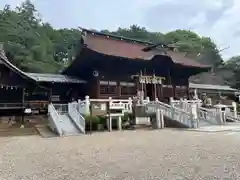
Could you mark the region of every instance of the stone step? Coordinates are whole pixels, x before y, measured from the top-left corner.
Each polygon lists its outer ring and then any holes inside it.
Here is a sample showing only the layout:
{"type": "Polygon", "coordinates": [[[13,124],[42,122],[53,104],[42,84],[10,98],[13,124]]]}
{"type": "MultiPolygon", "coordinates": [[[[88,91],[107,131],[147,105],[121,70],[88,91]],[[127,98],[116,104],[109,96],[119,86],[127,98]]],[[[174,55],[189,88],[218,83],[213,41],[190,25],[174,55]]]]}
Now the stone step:
{"type": "Polygon", "coordinates": [[[38,135],[38,134],[35,128],[4,128],[6,129],[2,128],[0,130],[0,137],[11,136],[21,136],[34,135],[38,135]]]}
{"type": "Polygon", "coordinates": [[[57,137],[58,135],[51,131],[51,130],[48,126],[44,125],[46,126],[42,125],[38,125],[34,127],[36,128],[36,129],[39,134],[40,135],[44,138],[48,138],[57,137]]]}

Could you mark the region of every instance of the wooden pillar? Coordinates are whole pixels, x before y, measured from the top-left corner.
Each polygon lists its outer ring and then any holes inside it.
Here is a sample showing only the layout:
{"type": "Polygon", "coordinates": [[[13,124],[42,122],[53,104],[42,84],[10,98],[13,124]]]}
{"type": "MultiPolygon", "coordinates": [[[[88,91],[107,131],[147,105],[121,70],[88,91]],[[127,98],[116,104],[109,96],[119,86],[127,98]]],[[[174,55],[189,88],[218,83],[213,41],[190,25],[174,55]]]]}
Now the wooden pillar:
{"type": "Polygon", "coordinates": [[[154,95],[153,100],[156,101],[154,100],[158,97],[157,92],[158,94],[157,89],[157,84],[152,84],[153,88],[153,97],[154,95]]]}
{"type": "Polygon", "coordinates": [[[159,84],[156,84],[156,98],[160,99],[160,88],[159,84]]]}
{"type": "Polygon", "coordinates": [[[49,91],[49,104],[52,103],[52,88],[50,88],[49,91]]]}
{"type": "Polygon", "coordinates": [[[137,93],[140,89],[140,86],[138,81],[136,80],[135,84],[136,82],[136,95],[137,93]]]}
{"type": "Polygon", "coordinates": [[[163,98],[163,85],[161,84],[159,84],[160,93],[159,98],[159,100],[162,100],[163,98]]]}
{"type": "Polygon", "coordinates": [[[189,86],[188,84],[186,87],[186,90],[187,98],[190,99],[189,86]]]}
{"type": "Polygon", "coordinates": [[[98,99],[100,96],[100,80],[97,76],[96,81],[96,98],[98,99]]]}
{"type": "Polygon", "coordinates": [[[172,91],[173,99],[176,95],[176,85],[174,83],[172,86],[172,91]]]}
{"type": "Polygon", "coordinates": [[[117,90],[118,96],[117,94],[118,98],[121,98],[121,88],[120,81],[118,81],[117,84],[117,90]]]}
{"type": "Polygon", "coordinates": [[[24,121],[25,107],[25,88],[22,88],[22,110],[21,123],[21,128],[24,128],[25,120],[24,121]]]}

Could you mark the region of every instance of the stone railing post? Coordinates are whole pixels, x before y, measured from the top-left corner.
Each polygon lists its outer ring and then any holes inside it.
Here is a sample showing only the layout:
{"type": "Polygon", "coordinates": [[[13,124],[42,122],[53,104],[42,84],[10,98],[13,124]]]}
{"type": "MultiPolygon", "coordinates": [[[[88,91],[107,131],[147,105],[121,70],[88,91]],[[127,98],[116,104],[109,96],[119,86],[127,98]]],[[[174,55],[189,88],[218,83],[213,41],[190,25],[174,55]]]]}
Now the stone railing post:
{"type": "Polygon", "coordinates": [[[183,109],[187,111],[189,111],[189,108],[187,99],[183,99],[182,103],[183,102],[182,110],[183,109]]]}
{"type": "Polygon", "coordinates": [[[158,107],[156,110],[156,128],[159,129],[163,129],[164,127],[164,118],[162,110],[161,111],[158,107]]]}
{"type": "Polygon", "coordinates": [[[109,97],[108,102],[109,106],[109,110],[111,108],[112,104],[112,97],[109,97]]]}
{"type": "Polygon", "coordinates": [[[221,111],[223,110],[219,107],[216,108],[216,114],[217,112],[216,116],[216,120],[219,125],[225,124],[224,123],[224,121],[225,111],[221,111]]]}
{"type": "Polygon", "coordinates": [[[90,97],[89,96],[85,96],[85,110],[84,110],[86,115],[90,115],[90,97]]]}
{"type": "Polygon", "coordinates": [[[140,97],[139,95],[140,104],[144,104],[144,91],[140,91],[140,97]]]}
{"type": "Polygon", "coordinates": [[[235,118],[237,118],[237,103],[236,102],[232,102],[233,109],[234,117],[235,118]]]}
{"type": "Polygon", "coordinates": [[[197,104],[193,103],[192,103],[190,107],[191,107],[191,113],[190,111],[191,115],[191,126],[192,128],[199,127],[198,117],[197,108],[197,104]]]}
{"type": "Polygon", "coordinates": [[[131,97],[129,97],[128,100],[128,112],[132,112],[132,103],[133,101],[131,97]]]}
{"type": "Polygon", "coordinates": [[[184,105],[183,99],[181,97],[180,99],[180,108],[183,109],[184,105]]]}
{"type": "Polygon", "coordinates": [[[173,104],[174,100],[173,97],[170,97],[170,105],[173,106],[174,106],[174,102],[173,104]]]}
{"type": "Polygon", "coordinates": [[[150,101],[150,98],[148,97],[146,97],[145,101],[147,105],[150,101]]]}
{"type": "Polygon", "coordinates": [[[193,97],[196,101],[198,98],[198,94],[197,89],[194,89],[194,97],[193,97]]]}
{"type": "Polygon", "coordinates": [[[173,102],[171,105],[170,103],[171,107],[171,114],[172,120],[174,120],[175,110],[173,102]]]}

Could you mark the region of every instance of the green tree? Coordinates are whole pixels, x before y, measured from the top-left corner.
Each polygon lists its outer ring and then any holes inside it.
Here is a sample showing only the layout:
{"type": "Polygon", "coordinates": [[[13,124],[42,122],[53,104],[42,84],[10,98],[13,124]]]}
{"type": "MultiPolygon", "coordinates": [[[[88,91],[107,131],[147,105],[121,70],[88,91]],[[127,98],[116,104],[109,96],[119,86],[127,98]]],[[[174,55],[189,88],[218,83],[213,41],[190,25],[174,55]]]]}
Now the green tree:
{"type": "MultiPolygon", "coordinates": [[[[77,29],[55,29],[48,23],[42,21],[37,10],[30,0],[25,0],[20,6],[13,10],[7,5],[0,12],[0,42],[3,42],[5,50],[11,62],[20,68],[26,71],[37,72],[59,72],[63,67],[68,65],[75,57],[75,55],[78,50],[78,43],[82,33],[77,29]]],[[[128,28],[120,28],[116,31],[103,30],[102,32],[150,42],[155,43],[161,43],[170,44],[176,46],[180,52],[186,52],[189,57],[206,64],[217,66],[223,62],[215,43],[209,38],[205,37],[201,37],[197,34],[191,31],[183,30],[177,30],[164,34],[160,32],[150,32],[145,28],[137,25],[133,25],[128,28]]]]}

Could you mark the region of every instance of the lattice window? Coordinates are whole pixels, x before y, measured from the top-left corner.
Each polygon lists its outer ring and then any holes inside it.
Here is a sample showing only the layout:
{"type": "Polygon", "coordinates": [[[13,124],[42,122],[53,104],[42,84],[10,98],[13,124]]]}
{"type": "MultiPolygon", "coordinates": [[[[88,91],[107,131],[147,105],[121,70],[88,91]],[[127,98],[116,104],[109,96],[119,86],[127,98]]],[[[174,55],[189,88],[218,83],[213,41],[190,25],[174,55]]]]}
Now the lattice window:
{"type": "Polygon", "coordinates": [[[124,95],[136,95],[136,87],[134,86],[135,87],[130,86],[132,87],[128,86],[124,86],[122,87],[121,88],[121,94],[124,95]]]}
{"type": "Polygon", "coordinates": [[[109,85],[111,86],[107,85],[100,85],[100,94],[116,94],[117,92],[117,86],[113,86],[109,85]]]}

